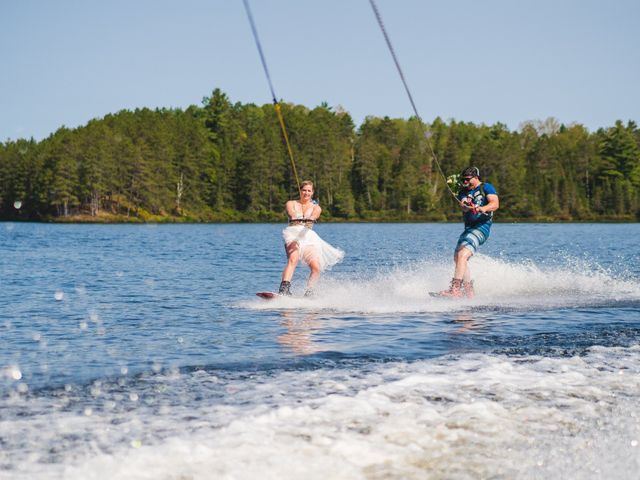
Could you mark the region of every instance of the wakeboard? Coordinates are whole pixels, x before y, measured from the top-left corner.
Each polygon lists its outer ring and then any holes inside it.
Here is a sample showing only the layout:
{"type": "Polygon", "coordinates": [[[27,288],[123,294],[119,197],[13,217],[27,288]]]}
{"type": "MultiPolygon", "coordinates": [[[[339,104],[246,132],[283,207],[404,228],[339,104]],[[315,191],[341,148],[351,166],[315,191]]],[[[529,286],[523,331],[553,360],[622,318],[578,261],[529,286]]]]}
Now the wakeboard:
{"type": "Polygon", "coordinates": [[[442,292],[428,292],[431,297],[442,299],[451,300],[462,300],[466,298],[463,296],[458,297],[452,296],[442,292]]]}
{"type": "Polygon", "coordinates": [[[261,292],[257,292],[256,295],[261,298],[266,300],[285,299],[285,298],[292,299],[296,299],[309,298],[308,296],[286,295],[278,293],[266,291],[261,292]]]}
{"type": "Polygon", "coordinates": [[[265,291],[266,292],[257,292],[256,295],[266,300],[269,300],[280,297],[281,295],[277,293],[265,291]]]}
{"type": "Polygon", "coordinates": [[[445,295],[440,292],[434,291],[430,291],[432,292],[428,292],[429,296],[437,298],[447,298],[445,295]]]}

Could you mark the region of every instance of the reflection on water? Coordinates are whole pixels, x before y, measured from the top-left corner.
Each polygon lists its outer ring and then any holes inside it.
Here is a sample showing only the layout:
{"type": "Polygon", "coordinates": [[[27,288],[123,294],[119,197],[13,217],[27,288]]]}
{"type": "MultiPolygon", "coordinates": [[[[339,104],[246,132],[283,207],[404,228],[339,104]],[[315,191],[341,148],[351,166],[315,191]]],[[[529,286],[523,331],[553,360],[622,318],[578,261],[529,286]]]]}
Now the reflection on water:
{"type": "Polygon", "coordinates": [[[481,327],[482,325],[480,321],[474,318],[471,312],[466,312],[458,314],[454,317],[454,322],[459,325],[457,332],[460,333],[464,333],[481,327]]]}
{"type": "Polygon", "coordinates": [[[314,333],[320,331],[322,327],[321,321],[318,318],[317,314],[306,312],[302,314],[288,311],[284,311],[280,313],[282,317],[281,325],[286,328],[286,332],[278,336],[277,340],[283,347],[286,350],[297,355],[307,355],[316,353],[326,350],[317,343],[313,341],[313,337],[314,333]]]}

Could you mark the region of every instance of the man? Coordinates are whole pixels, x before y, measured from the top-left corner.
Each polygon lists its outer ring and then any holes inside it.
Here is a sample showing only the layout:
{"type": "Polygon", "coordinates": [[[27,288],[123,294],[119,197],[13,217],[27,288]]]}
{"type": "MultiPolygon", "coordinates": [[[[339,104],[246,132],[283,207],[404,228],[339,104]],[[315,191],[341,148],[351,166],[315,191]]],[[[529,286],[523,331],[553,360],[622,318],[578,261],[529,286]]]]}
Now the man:
{"type": "Polygon", "coordinates": [[[461,174],[461,188],[458,194],[459,203],[463,212],[463,217],[465,225],[465,230],[459,237],[454,255],[455,269],[449,289],[435,294],[437,296],[460,298],[464,296],[471,299],[475,296],[474,288],[469,269],[468,262],[479,246],[485,243],[489,236],[493,218],[493,212],[499,208],[499,198],[493,185],[481,181],[479,169],[475,167],[467,167],[461,174]]]}

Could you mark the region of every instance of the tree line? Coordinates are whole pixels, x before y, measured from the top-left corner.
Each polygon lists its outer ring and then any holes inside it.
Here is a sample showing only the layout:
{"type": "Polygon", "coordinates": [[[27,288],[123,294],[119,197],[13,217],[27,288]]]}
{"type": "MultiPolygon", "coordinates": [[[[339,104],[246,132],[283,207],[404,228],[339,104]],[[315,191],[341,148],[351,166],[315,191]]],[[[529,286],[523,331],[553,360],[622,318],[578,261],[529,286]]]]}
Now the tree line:
{"type": "MultiPolygon", "coordinates": [[[[640,220],[640,131],[633,120],[591,132],[579,124],[563,125],[552,119],[525,123],[515,132],[500,123],[488,125],[437,119],[424,126],[415,118],[403,119],[368,117],[357,128],[348,112],[323,104],[312,109],[299,105],[281,104],[299,178],[313,180],[324,219],[360,221],[436,221],[459,220],[459,211],[447,189],[431,150],[447,176],[474,164],[480,168],[484,179],[495,185],[502,201],[497,221],[547,221],[640,220]]],[[[42,141],[19,139],[0,143],[0,220],[69,221],[191,221],[195,222],[282,221],[285,201],[297,197],[297,188],[274,106],[234,103],[218,88],[199,105],[185,109],[123,110],[74,129],[62,127],[42,141]]]]}

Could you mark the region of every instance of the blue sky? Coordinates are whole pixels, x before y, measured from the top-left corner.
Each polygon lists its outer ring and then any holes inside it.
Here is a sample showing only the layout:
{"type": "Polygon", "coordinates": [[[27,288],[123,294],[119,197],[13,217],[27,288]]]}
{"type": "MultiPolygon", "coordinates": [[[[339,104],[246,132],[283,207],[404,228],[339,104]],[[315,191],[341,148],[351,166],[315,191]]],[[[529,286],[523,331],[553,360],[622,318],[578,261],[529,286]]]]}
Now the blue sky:
{"type": "MultiPolygon", "coordinates": [[[[263,104],[272,101],[241,0],[0,0],[0,141],[25,137],[40,140],[61,126],[76,127],[108,113],[140,107],[184,107],[197,104],[217,86],[235,102],[263,104]]],[[[515,130],[524,121],[554,117],[564,123],[579,122],[592,130],[613,125],[616,119],[640,121],[640,3],[636,0],[547,0],[527,1],[505,0],[376,0],[422,118],[427,122],[436,117],[489,124],[500,122],[515,130]]],[[[323,102],[349,110],[358,125],[368,115],[408,118],[413,112],[371,9],[368,0],[250,0],[277,95],[285,101],[313,107],[323,102]]]]}

